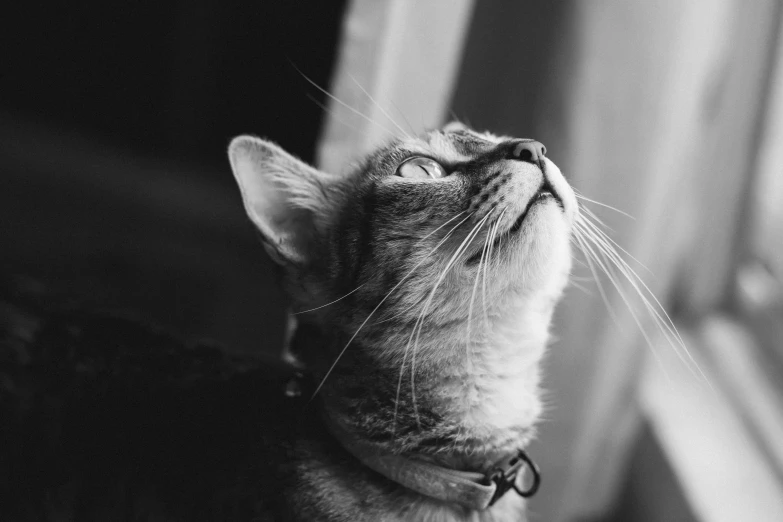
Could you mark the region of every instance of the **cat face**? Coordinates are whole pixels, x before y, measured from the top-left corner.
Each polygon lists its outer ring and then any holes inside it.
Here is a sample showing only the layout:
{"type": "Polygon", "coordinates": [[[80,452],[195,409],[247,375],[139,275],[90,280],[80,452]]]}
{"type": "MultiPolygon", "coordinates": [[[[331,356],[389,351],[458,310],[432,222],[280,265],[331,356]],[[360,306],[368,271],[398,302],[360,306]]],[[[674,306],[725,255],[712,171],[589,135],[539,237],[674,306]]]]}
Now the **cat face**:
{"type": "MultiPolygon", "coordinates": [[[[303,320],[327,325],[341,340],[319,354],[303,355],[308,363],[322,357],[320,374],[351,344],[351,357],[363,357],[373,369],[393,375],[399,401],[400,381],[395,378],[411,357],[418,356],[420,371],[458,375],[466,366],[466,353],[487,372],[500,351],[492,348],[526,339],[544,344],[552,308],[565,285],[570,267],[570,235],[577,211],[575,195],[554,163],[545,157],[543,147],[535,142],[475,132],[460,124],[448,124],[445,128],[394,142],[375,152],[349,174],[338,176],[316,171],[265,140],[249,137],[235,138],[228,151],[247,211],[262,234],[268,253],[285,268],[294,311],[314,310],[298,316],[303,320]]],[[[528,363],[542,354],[521,353],[528,363]]]]}
{"type": "Polygon", "coordinates": [[[353,196],[339,208],[330,245],[337,277],[354,286],[365,284],[357,293],[383,295],[396,288],[384,304],[409,318],[417,313],[434,314],[444,322],[468,316],[472,305],[484,309],[485,302],[476,303],[476,285],[481,285],[482,299],[510,292],[534,294],[546,290],[557,292],[570,263],[568,240],[577,207],[574,195],[557,167],[542,155],[532,161],[530,150],[536,143],[473,132],[463,126],[451,125],[416,139],[399,141],[375,153],[353,176],[353,196]],[[416,305],[430,301],[427,312],[416,305]]]}
{"type": "Polygon", "coordinates": [[[230,157],[249,214],[262,233],[267,250],[277,262],[293,270],[300,279],[320,278],[309,283],[313,295],[299,295],[301,308],[319,306],[359,286],[353,301],[363,297],[369,302],[397,287],[384,303],[386,309],[415,304],[428,296],[436,280],[442,282],[431,297],[433,313],[449,308],[467,310],[476,299],[472,288],[485,269],[491,271],[487,280],[480,279],[481,290],[531,292],[547,289],[551,279],[569,266],[568,239],[577,210],[575,197],[556,165],[542,155],[534,159],[524,141],[475,132],[460,124],[452,124],[419,137],[397,141],[371,155],[361,166],[346,176],[327,175],[310,168],[267,141],[240,136],[231,144],[230,157]],[[514,154],[520,148],[524,159],[514,154]]]}

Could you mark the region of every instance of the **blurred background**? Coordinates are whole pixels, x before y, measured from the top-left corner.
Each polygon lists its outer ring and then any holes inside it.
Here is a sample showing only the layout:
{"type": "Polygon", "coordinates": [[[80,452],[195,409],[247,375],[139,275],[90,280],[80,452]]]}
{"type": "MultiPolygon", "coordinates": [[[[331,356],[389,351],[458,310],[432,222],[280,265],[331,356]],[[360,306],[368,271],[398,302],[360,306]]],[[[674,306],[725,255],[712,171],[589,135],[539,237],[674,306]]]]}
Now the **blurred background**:
{"type": "Polygon", "coordinates": [[[238,351],[276,353],[282,340],[285,307],[274,270],[245,215],[224,154],[230,138],[244,132],[268,137],[301,158],[335,173],[402,128],[418,131],[458,118],[477,128],[540,140],[580,193],[624,213],[582,200],[610,228],[609,235],[638,260],[625,257],[669,312],[691,355],[683,354],[675,332],[655,324],[659,309],[645,288],[649,308],[628,283],[614,291],[610,276],[595,277],[582,256],[554,326],[555,338],[544,368],[549,409],[531,453],[543,470],[544,488],[531,502],[531,521],[783,521],[783,100],[782,5],[775,0],[591,1],[352,0],[323,2],[193,2],[18,4],[6,19],[0,69],[0,274],[43,281],[53,292],[98,307],[126,311],[192,338],[213,338],[238,351]]]}

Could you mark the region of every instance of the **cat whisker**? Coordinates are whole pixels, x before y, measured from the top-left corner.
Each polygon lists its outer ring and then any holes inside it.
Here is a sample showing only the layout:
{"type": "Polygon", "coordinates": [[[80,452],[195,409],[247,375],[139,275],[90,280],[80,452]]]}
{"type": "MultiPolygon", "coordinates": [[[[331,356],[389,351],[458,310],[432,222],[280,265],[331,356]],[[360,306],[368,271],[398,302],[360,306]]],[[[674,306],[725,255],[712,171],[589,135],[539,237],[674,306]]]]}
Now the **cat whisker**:
{"type": "MultiPolygon", "coordinates": [[[[583,244],[585,249],[584,252],[595,261],[612,284],[615,290],[622,300],[647,345],[650,349],[656,362],[667,379],[669,379],[669,375],[653,342],[643,325],[630,301],[623,291],[622,286],[612,271],[598,255],[585,239],[583,244]]],[[[620,327],[620,323],[614,315],[616,324],[620,327]]],[[[585,235],[585,238],[589,236],[585,235]]]]}
{"type": "Polygon", "coordinates": [[[482,294],[484,309],[484,316],[485,324],[488,329],[489,323],[486,293],[487,267],[492,263],[492,255],[494,252],[494,248],[497,231],[508,208],[504,208],[500,215],[493,225],[492,229],[490,230],[489,247],[487,258],[487,260],[484,265],[483,279],[482,284],[482,294]]]}
{"type": "Polygon", "coordinates": [[[652,344],[646,331],[637,317],[629,301],[621,290],[612,267],[605,264],[610,263],[619,271],[632,287],[650,315],[659,331],[684,365],[697,377],[699,373],[701,377],[711,387],[708,380],[690,354],[670,318],[648,287],[640,280],[638,276],[606,241],[602,243],[596,235],[586,228],[582,228],[584,238],[593,243],[601,255],[600,257],[587,243],[585,246],[595,260],[600,266],[613,285],[624,302],[659,364],[661,363],[657,353],[652,344]],[[651,295],[666,317],[665,320],[643,292],[638,283],[642,284],[647,292],[651,295]],[[683,356],[682,351],[688,357],[683,356]]]}
{"type": "Polygon", "coordinates": [[[363,283],[346,294],[341,297],[323,305],[313,308],[306,310],[295,312],[291,315],[298,315],[315,311],[326,307],[336,303],[344,299],[357,291],[368,283],[363,283]]]}
{"type": "MultiPolygon", "coordinates": [[[[467,332],[466,336],[467,342],[467,346],[469,347],[471,339],[471,331],[472,321],[473,305],[480,278],[482,266],[485,262],[485,257],[488,250],[490,234],[486,234],[482,248],[481,255],[477,269],[476,277],[474,282],[470,300],[468,313],[467,332]]],[[[484,295],[484,306],[486,309],[486,298],[484,295]]]]}
{"type": "MultiPolygon", "coordinates": [[[[579,282],[587,282],[592,281],[594,280],[590,277],[584,277],[576,276],[572,275],[569,279],[569,280],[579,282]]],[[[579,261],[580,264],[586,267],[587,266],[584,262],[579,261]]]]}
{"type": "Polygon", "coordinates": [[[606,208],[612,210],[633,220],[636,220],[633,216],[621,210],[614,207],[591,199],[586,197],[574,189],[574,193],[577,198],[584,201],[606,208]]]}
{"type": "MultiPolygon", "coordinates": [[[[360,285],[341,297],[323,305],[313,308],[293,313],[292,315],[297,315],[312,312],[326,307],[336,303],[356,292],[367,284],[366,282],[360,285]]],[[[420,245],[424,241],[430,237],[435,233],[456,219],[465,212],[464,211],[459,213],[442,224],[417,241],[416,246],[420,245]]]]}
{"type": "Polygon", "coordinates": [[[598,272],[587,249],[584,244],[583,233],[579,228],[575,227],[575,233],[573,237],[574,242],[585,257],[585,261],[591,273],[599,291],[599,294],[611,319],[615,325],[620,326],[620,322],[615,313],[611,305],[598,272]]]}
{"type": "Polygon", "coordinates": [[[606,239],[601,235],[602,231],[598,230],[594,224],[587,222],[588,226],[582,225],[586,234],[607,262],[615,266],[632,287],[653,320],[659,330],[683,363],[692,371],[694,367],[703,379],[709,382],[687,348],[675,325],[663,306],[651,290],[638,275],[618,253],[606,239]],[[654,304],[648,299],[648,295],[652,298],[654,304]]]}
{"type": "Polygon", "coordinates": [[[368,116],[344,102],[320,86],[306,75],[297,67],[294,64],[293,66],[306,81],[321,92],[336,102],[355,114],[361,117],[370,123],[376,126],[387,133],[392,136],[396,136],[396,134],[386,127],[378,123],[368,116]]]}
{"type": "Polygon", "coordinates": [[[576,288],[584,293],[588,295],[592,295],[592,291],[591,293],[588,288],[581,284],[576,282],[573,279],[569,281],[570,286],[572,286],[576,288]]]}
{"type": "MultiPolygon", "coordinates": [[[[668,374],[652,341],[635,312],[630,302],[623,291],[620,284],[611,271],[605,264],[603,260],[599,257],[588,243],[585,236],[576,235],[577,239],[587,260],[592,258],[611,282],[617,293],[625,304],[627,309],[638,328],[645,341],[650,348],[656,361],[668,379],[668,374]]],[[[608,300],[603,292],[601,292],[608,310],[612,310],[608,300]]],[[[621,324],[612,311],[609,311],[618,327],[621,324]]],[[[580,230],[578,224],[575,230],[580,230]]],[[[598,281],[598,277],[596,273],[596,281],[598,281]]]]}
{"type": "Polygon", "coordinates": [[[305,96],[315,104],[322,110],[327,113],[339,123],[343,125],[348,128],[358,132],[359,128],[355,125],[350,124],[338,116],[336,112],[321,102],[308,92],[305,96]]]}
{"type": "MultiPolygon", "coordinates": [[[[426,255],[393,287],[370,313],[366,319],[365,319],[340,352],[331,366],[313,393],[310,399],[311,400],[317,395],[345,352],[352,342],[374,314],[392,294],[398,288],[406,281],[408,277],[436,251],[440,246],[446,242],[454,231],[463,223],[474,214],[470,213],[452,228],[438,244],[426,255]]],[[[464,214],[464,210],[452,218],[447,223],[464,214]]]]}
{"type": "Polygon", "coordinates": [[[408,128],[410,129],[411,135],[415,135],[417,134],[414,128],[402,110],[396,105],[392,99],[388,99],[389,102],[403,119],[405,122],[408,128]]]}
{"type": "MultiPolygon", "coordinates": [[[[392,429],[392,434],[394,434],[396,430],[396,421],[398,414],[399,399],[403,374],[410,344],[410,338],[403,354],[403,358],[400,369],[395,399],[395,405],[392,429]]],[[[449,238],[456,228],[454,226],[443,239],[430,254],[432,253],[449,238]]],[[[407,308],[406,312],[415,307],[419,303],[415,303],[411,307],[407,308]]],[[[414,326],[413,332],[419,319],[417,316],[417,320],[414,326]]],[[[476,212],[472,212],[468,217],[472,216],[476,212]]],[[[457,226],[461,224],[466,220],[462,220],[457,226]]],[[[465,212],[461,212],[459,215],[465,212]]]]}
{"type": "MultiPolygon", "coordinates": [[[[370,324],[381,324],[402,316],[406,315],[410,310],[416,307],[419,303],[414,303],[410,306],[405,308],[397,313],[385,318],[370,324]]],[[[454,217],[442,224],[438,227],[417,241],[414,245],[414,247],[420,246],[423,242],[445,226],[464,213],[464,211],[458,214],[454,217]]]]}
{"type": "Polygon", "coordinates": [[[413,309],[417,307],[419,303],[415,302],[410,305],[404,308],[394,314],[379,320],[369,323],[372,325],[377,325],[385,323],[406,315],[413,309]]]}
{"type": "Polygon", "coordinates": [[[392,122],[395,127],[402,133],[402,135],[412,139],[413,137],[400,126],[387,112],[365,89],[355,78],[354,76],[349,74],[349,76],[351,79],[361,90],[368,98],[381,112],[388,120],[392,122]]]}
{"type": "MultiPolygon", "coordinates": [[[[578,264],[586,268],[587,268],[587,264],[583,261],[579,259],[574,258],[573,261],[578,264]]],[[[583,277],[582,280],[593,280],[588,277],[583,277]]],[[[572,243],[573,243],[579,248],[578,244],[576,244],[575,240],[572,239],[572,243]]],[[[572,275],[569,279],[573,279],[576,277],[572,275]]]]}
{"type": "MultiPolygon", "coordinates": [[[[684,342],[676,330],[672,331],[673,323],[664,308],[655,295],[627,262],[613,249],[612,245],[606,240],[612,240],[593,224],[586,220],[583,222],[588,226],[585,230],[587,236],[605,257],[612,262],[634,288],[650,311],[655,313],[656,317],[665,324],[671,334],[675,336],[684,348],[684,342]],[[646,297],[637,284],[641,284],[647,292],[666,316],[666,321],[660,316],[655,308],[651,306],[646,297]],[[668,323],[672,323],[670,328],[668,323]]],[[[627,253],[623,248],[622,251],[627,253]]]]}
{"type": "MultiPolygon", "coordinates": [[[[415,341],[411,356],[411,397],[414,413],[416,417],[417,423],[421,428],[416,404],[415,385],[415,377],[416,355],[421,332],[426,314],[438,288],[458,258],[467,248],[491,215],[491,211],[475,225],[455,251],[449,260],[436,281],[425,302],[411,333],[411,339],[415,333],[415,341]]],[[[410,344],[410,337],[409,342],[406,348],[406,355],[410,344]]]]}
{"type": "Polygon", "coordinates": [[[652,271],[620,245],[616,242],[601,229],[600,226],[610,229],[607,225],[602,222],[593,212],[588,209],[581,207],[582,212],[580,212],[579,221],[588,226],[593,231],[604,239],[612,244],[614,248],[619,248],[622,252],[653,276],[652,271]],[[591,217],[596,223],[590,222],[591,217]]]}
{"type": "MultiPolygon", "coordinates": [[[[466,366],[469,374],[471,372],[473,351],[471,341],[471,328],[473,321],[472,315],[473,313],[473,306],[478,285],[482,272],[482,265],[486,265],[488,259],[487,255],[491,244],[491,234],[488,233],[485,237],[478,266],[469,304],[469,308],[466,339],[466,366]]],[[[485,321],[485,327],[489,324],[486,318],[486,278],[484,278],[484,284],[482,290],[482,302],[485,321]]],[[[483,273],[486,274],[486,269],[483,273]]]]}

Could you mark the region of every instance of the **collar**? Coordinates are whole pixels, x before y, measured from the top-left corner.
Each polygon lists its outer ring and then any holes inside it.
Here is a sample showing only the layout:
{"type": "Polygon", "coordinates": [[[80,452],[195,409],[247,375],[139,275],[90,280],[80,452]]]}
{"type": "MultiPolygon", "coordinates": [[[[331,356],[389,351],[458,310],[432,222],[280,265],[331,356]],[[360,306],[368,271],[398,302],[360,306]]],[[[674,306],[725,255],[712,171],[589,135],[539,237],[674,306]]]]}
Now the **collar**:
{"type": "MultiPolygon", "coordinates": [[[[523,449],[501,460],[486,474],[447,468],[414,458],[382,452],[373,444],[356,438],[347,430],[329,417],[325,411],[322,417],[330,431],[344,448],[367,467],[395,482],[415,492],[444,502],[458,504],[468,509],[481,511],[490,507],[511,489],[524,498],[533,496],[539,488],[541,481],[541,471],[523,449]],[[525,468],[530,476],[529,481],[524,481],[525,468]]],[[[301,398],[309,380],[302,372],[294,371],[284,386],[284,394],[290,398],[301,398]]]]}
{"type": "Polygon", "coordinates": [[[409,489],[426,496],[449,503],[455,503],[472,510],[484,510],[491,506],[512,488],[519,496],[528,497],[534,495],[540,486],[541,476],[539,469],[525,451],[521,449],[496,464],[488,474],[451,469],[413,458],[389,453],[380,453],[375,445],[357,439],[337,423],[325,419],[332,433],[346,450],[369,468],[391,480],[409,489]],[[530,477],[527,485],[522,485],[525,467],[530,477]]]}

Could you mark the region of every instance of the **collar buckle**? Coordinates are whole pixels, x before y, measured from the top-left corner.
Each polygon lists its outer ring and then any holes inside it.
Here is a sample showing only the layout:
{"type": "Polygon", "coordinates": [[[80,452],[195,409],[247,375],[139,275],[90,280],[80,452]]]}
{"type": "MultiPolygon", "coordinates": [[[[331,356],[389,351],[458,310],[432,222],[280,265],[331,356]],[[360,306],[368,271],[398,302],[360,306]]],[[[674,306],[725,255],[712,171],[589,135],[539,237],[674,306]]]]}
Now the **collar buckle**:
{"type": "Polygon", "coordinates": [[[496,490],[489,504],[490,507],[509,490],[513,488],[519,495],[526,498],[534,495],[539,488],[541,481],[541,475],[538,467],[526,453],[525,451],[520,449],[516,456],[502,463],[491,471],[487,476],[488,482],[496,484],[496,490]],[[532,479],[529,484],[524,489],[520,489],[517,485],[517,479],[525,467],[529,470],[532,479]]]}

